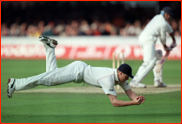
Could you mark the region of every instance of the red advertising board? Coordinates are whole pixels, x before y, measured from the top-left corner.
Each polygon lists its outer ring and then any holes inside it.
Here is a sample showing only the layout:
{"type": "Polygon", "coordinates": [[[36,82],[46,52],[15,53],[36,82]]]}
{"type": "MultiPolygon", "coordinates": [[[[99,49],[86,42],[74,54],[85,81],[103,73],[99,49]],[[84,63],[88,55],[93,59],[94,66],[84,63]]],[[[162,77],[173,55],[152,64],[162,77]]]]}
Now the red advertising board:
{"type": "MultiPolygon", "coordinates": [[[[130,45],[126,44],[128,45],[108,45],[110,46],[104,45],[84,45],[80,46],[70,45],[58,45],[55,50],[56,52],[56,57],[59,59],[107,59],[112,59],[112,53],[115,52],[124,52],[125,59],[132,59],[136,60],[138,59],[142,59],[143,55],[142,48],[138,45],[130,45]]],[[[45,50],[43,46],[44,45],[34,44],[36,45],[28,44],[2,44],[1,47],[1,58],[4,59],[45,59],[45,50]]],[[[176,60],[180,60],[181,58],[181,45],[178,45],[177,47],[173,49],[173,50],[168,58],[169,59],[176,60]]],[[[156,45],[156,49],[160,49],[164,52],[162,53],[165,54],[165,51],[164,51],[162,46],[160,45],[156,45]]]]}

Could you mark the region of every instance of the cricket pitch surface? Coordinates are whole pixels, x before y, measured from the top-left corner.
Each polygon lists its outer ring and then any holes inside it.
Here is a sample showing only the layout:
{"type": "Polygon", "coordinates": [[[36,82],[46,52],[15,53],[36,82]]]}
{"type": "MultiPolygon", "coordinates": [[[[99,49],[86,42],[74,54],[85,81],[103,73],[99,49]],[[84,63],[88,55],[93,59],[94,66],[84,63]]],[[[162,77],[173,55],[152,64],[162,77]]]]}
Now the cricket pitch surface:
{"type": "MultiPolygon", "coordinates": [[[[18,91],[14,91],[17,93],[104,93],[104,91],[100,88],[89,86],[91,87],[74,87],[58,88],[52,88],[50,87],[42,89],[34,89],[18,91]]],[[[137,94],[148,94],[161,93],[177,91],[181,91],[181,84],[172,84],[174,85],[170,84],[172,85],[167,85],[167,87],[163,88],[155,88],[154,85],[147,85],[147,88],[130,88],[137,94]]],[[[115,88],[116,90],[117,94],[124,93],[123,89],[120,86],[120,89],[115,88]]]]}

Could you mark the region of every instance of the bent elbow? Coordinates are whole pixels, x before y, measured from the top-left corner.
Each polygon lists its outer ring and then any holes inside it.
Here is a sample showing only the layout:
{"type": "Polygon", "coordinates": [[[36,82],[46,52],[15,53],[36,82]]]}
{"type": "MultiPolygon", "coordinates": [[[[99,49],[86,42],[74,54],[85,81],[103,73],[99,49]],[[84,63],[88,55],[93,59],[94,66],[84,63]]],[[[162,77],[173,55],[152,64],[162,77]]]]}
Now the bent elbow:
{"type": "Polygon", "coordinates": [[[118,105],[114,104],[112,105],[115,107],[120,107],[118,105]]]}
{"type": "Polygon", "coordinates": [[[119,106],[116,102],[112,101],[114,102],[111,102],[114,107],[119,107],[119,106]]]}

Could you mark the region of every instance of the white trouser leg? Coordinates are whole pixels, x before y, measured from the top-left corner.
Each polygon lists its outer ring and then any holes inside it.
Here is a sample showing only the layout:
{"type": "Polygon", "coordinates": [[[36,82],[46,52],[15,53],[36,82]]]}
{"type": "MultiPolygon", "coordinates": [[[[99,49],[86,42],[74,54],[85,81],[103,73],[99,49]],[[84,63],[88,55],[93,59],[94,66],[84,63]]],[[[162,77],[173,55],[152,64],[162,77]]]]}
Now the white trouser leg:
{"type": "Polygon", "coordinates": [[[55,82],[53,81],[54,79],[52,78],[56,76],[54,76],[58,70],[56,70],[57,68],[57,63],[55,53],[55,48],[51,48],[47,46],[44,44],[45,49],[46,53],[46,72],[36,76],[28,77],[29,78],[16,79],[16,90],[19,90],[32,88],[38,85],[43,85],[50,86],[52,81],[55,82]],[[55,71],[52,71],[53,70],[55,71]]]}
{"type": "Polygon", "coordinates": [[[137,72],[132,81],[136,83],[141,83],[144,78],[153,68],[156,62],[157,58],[155,55],[156,54],[155,47],[155,42],[153,41],[148,41],[146,42],[142,45],[143,49],[143,61],[144,61],[137,72]]]}
{"type": "Polygon", "coordinates": [[[57,68],[57,62],[55,54],[55,48],[45,47],[46,53],[46,72],[50,71],[57,68]]]}
{"type": "Polygon", "coordinates": [[[26,78],[18,79],[16,79],[15,85],[16,85],[15,89],[18,90],[23,90],[32,88],[37,86],[40,85],[50,86],[64,84],[64,83],[77,82],[79,83],[82,82],[83,78],[83,72],[85,68],[86,66],[87,68],[87,64],[83,62],[77,61],[70,64],[66,66],[61,68],[57,68],[57,63],[55,53],[55,49],[53,48],[45,47],[46,51],[46,72],[38,75],[26,78]]]}
{"type": "Polygon", "coordinates": [[[50,86],[63,84],[72,82],[81,83],[83,80],[83,76],[84,70],[87,66],[87,64],[83,62],[79,61],[76,61],[66,66],[61,68],[57,68],[47,72],[40,74],[36,76],[28,77],[29,78],[16,79],[15,85],[15,89],[18,90],[23,90],[32,88],[37,86],[40,85],[50,86]]]}
{"type": "MultiPolygon", "coordinates": [[[[163,82],[163,66],[160,71],[161,72],[156,72],[156,70],[157,66],[155,66],[153,70],[154,78],[154,82],[158,80],[161,82],[163,82]]],[[[160,60],[157,61],[160,62],[160,60]]]]}
{"type": "Polygon", "coordinates": [[[159,78],[160,82],[163,82],[163,67],[162,67],[160,72],[159,73],[160,77],[159,78]]]}
{"type": "Polygon", "coordinates": [[[160,63],[161,59],[163,55],[162,56],[162,51],[161,50],[157,50],[156,54],[157,58],[157,60],[155,66],[153,70],[154,78],[154,82],[158,80],[161,82],[163,82],[163,67],[162,67],[160,72],[156,72],[157,64],[160,63]]]}
{"type": "Polygon", "coordinates": [[[136,83],[141,83],[144,78],[153,68],[155,64],[156,58],[155,58],[150,62],[146,62],[142,63],[142,64],[139,68],[139,69],[134,77],[132,81],[134,81],[136,83]]]}

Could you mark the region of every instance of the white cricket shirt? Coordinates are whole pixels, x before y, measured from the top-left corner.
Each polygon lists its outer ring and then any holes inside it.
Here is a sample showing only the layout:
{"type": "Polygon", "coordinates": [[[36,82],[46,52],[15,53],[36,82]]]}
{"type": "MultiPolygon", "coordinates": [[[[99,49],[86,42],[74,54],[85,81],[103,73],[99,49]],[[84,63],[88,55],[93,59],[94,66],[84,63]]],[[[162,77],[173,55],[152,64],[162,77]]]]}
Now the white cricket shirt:
{"type": "Polygon", "coordinates": [[[169,24],[164,18],[161,14],[157,14],[159,15],[154,16],[151,20],[146,26],[142,32],[141,33],[139,37],[139,41],[146,41],[151,40],[156,41],[157,39],[157,37],[159,37],[162,44],[165,44],[166,42],[166,33],[170,33],[169,34],[173,32],[173,29],[172,28],[169,24]]]}
{"type": "MultiPolygon", "coordinates": [[[[117,96],[117,94],[114,88],[115,82],[116,81],[120,82],[119,81],[117,75],[117,69],[108,68],[104,67],[92,67],[89,65],[85,68],[84,73],[84,82],[91,85],[102,88],[104,90],[105,94],[110,94],[116,96],[117,96]]],[[[130,89],[130,87],[127,82],[127,81],[120,83],[120,86],[124,89],[122,90],[126,90],[130,89]]]]}

